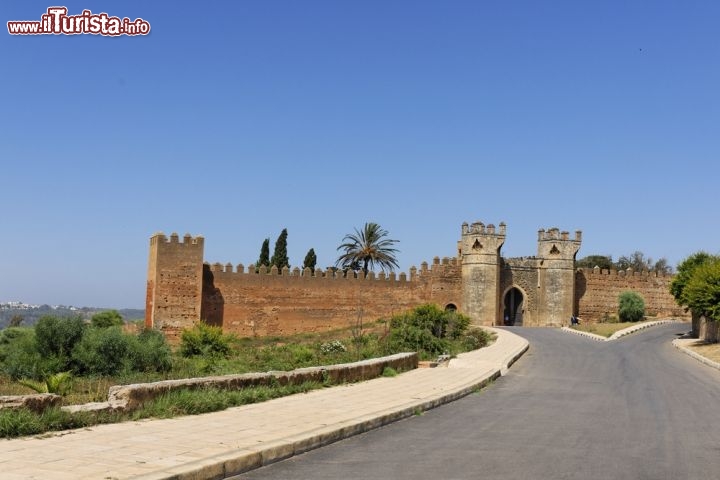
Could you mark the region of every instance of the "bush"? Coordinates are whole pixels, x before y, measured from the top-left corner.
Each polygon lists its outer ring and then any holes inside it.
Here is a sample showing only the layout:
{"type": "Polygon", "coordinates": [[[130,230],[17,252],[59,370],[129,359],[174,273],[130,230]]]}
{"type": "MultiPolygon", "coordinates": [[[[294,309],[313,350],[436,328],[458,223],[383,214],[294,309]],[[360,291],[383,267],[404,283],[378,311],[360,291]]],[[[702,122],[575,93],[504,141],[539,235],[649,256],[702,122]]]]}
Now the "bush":
{"type": "Polygon", "coordinates": [[[231,337],[222,333],[221,327],[210,326],[202,322],[197,324],[191,329],[182,330],[180,351],[181,355],[187,357],[205,355],[227,357],[230,352],[230,343],[231,337]]]}
{"type": "Polygon", "coordinates": [[[321,343],[320,348],[321,353],[325,354],[338,353],[346,352],[347,350],[344,344],[339,340],[335,340],[331,342],[321,343]]]}
{"type": "Polygon", "coordinates": [[[619,304],[618,315],[621,321],[626,322],[635,322],[641,320],[645,314],[645,304],[643,298],[636,292],[627,291],[620,294],[618,300],[619,304]]]}
{"type": "Polygon", "coordinates": [[[62,318],[53,316],[44,316],[40,318],[35,326],[35,338],[37,350],[42,353],[44,357],[54,359],[57,364],[56,369],[50,373],[69,370],[71,366],[71,358],[73,350],[78,342],[82,339],[86,326],[81,317],[62,318]]]}
{"type": "Polygon", "coordinates": [[[383,370],[381,375],[384,377],[394,377],[398,375],[398,371],[393,368],[388,366],[385,366],[383,370]]]}
{"type": "Polygon", "coordinates": [[[467,350],[473,350],[485,347],[489,344],[492,338],[492,334],[485,330],[480,328],[472,328],[467,331],[463,339],[463,347],[467,350]]]}
{"type": "Polygon", "coordinates": [[[54,358],[43,357],[37,349],[34,330],[30,328],[6,328],[0,334],[0,359],[2,371],[14,380],[25,378],[41,380],[49,373],[58,369],[54,358]]]}
{"type": "Polygon", "coordinates": [[[707,262],[697,267],[688,281],[682,293],[682,299],[684,304],[697,314],[704,315],[710,319],[716,320],[720,320],[720,258],[707,262]]]}
{"type": "Polygon", "coordinates": [[[108,328],[92,328],[87,330],[73,352],[73,363],[77,372],[81,374],[98,375],[113,375],[121,371],[128,364],[131,350],[131,341],[128,334],[123,333],[119,327],[112,327],[108,328]]]}
{"type": "Polygon", "coordinates": [[[390,321],[390,332],[389,341],[391,349],[395,351],[408,350],[415,350],[424,358],[446,353],[452,348],[449,340],[455,340],[463,337],[469,324],[469,318],[456,312],[445,311],[436,305],[428,304],[417,307],[408,313],[393,317],[390,321]]]}
{"type": "Polygon", "coordinates": [[[138,336],[131,336],[129,357],[130,367],[132,370],[140,372],[166,372],[172,369],[172,353],[164,335],[159,331],[151,329],[144,329],[138,336]]]}
{"type": "Polygon", "coordinates": [[[96,314],[91,317],[91,326],[99,328],[107,328],[113,326],[122,326],[124,322],[123,318],[117,310],[110,310],[102,312],[96,314]]]}

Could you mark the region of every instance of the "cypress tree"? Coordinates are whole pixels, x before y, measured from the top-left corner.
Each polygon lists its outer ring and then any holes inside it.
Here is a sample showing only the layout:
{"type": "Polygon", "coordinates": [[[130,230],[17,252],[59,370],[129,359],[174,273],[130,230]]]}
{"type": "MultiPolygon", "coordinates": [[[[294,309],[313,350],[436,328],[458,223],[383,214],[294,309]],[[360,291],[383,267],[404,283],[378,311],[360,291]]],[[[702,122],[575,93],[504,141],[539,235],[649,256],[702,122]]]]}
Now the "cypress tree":
{"type": "Polygon", "coordinates": [[[287,235],[288,237],[287,229],[283,229],[276,242],[274,251],[270,262],[270,266],[276,265],[279,271],[281,271],[283,267],[290,266],[288,257],[287,252],[287,235]]]}
{"type": "Polygon", "coordinates": [[[304,260],[303,265],[303,270],[306,268],[310,268],[312,273],[314,273],[315,268],[317,260],[316,255],[313,248],[311,248],[307,253],[304,260]]]}
{"type": "Polygon", "coordinates": [[[263,242],[261,248],[260,256],[256,264],[256,268],[262,265],[268,267],[270,266],[269,247],[269,243],[270,239],[266,238],[263,242]]]}

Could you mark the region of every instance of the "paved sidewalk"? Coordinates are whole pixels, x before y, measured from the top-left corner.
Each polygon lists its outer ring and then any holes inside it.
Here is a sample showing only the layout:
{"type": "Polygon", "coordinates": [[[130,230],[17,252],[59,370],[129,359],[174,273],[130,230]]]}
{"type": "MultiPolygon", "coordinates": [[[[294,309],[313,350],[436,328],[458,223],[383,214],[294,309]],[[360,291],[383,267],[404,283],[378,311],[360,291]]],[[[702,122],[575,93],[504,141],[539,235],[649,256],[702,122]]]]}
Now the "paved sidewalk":
{"type": "Polygon", "coordinates": [[[415,370],[398,376],[325,389],[203,415],[115,424],[50,434],[44,436],[0,441],[0,476],[3,480],[124,479],[159,480],[220,479],[295,455],[412,415],[464,396],[507,371],[508,367],[528,349],[528,341],[506,330],[492,329],[499,336],[493,346],[462,355],[450,361],[448,367],[415,370]]]}

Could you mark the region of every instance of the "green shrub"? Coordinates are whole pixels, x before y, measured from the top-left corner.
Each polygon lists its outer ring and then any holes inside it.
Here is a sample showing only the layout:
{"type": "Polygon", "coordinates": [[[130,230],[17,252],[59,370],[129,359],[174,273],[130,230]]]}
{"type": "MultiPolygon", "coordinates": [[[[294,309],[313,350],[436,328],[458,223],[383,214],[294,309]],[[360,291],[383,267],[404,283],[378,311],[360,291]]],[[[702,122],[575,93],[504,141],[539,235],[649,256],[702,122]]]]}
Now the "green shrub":
{"type": "Polygon", "coordinates": [[[485,347],[489,344],[492,338],[492,334],[485,330],[480,328],[470,328],[465,334],[463,338],[463,347],[467,350],[473,350],[485,347]]]}
{"type": "Polygon", "coordinates": [[[446,324],[445,331],[446,337],[452,340],[461,339],[466,332],[470,324],[470,320],[467,316],[460,314],[455,311],[445,311],[444,314],[446,324]]]}
{"type": "Polygon", "coordinates": [[[327,355],[332,353],[336,353],[347,352],[347,348],[346,348],[344,343],[339,340],[334,340],[331,342],[326,342],[320,345],[320,350],[323,354],[327,355]]]}
{"type": "Polygon", "coordinates": [[[641,320],[645,314],[645,304],[643,299],[637,292],[627,291],[621,293],[618,298],[619,307],[618,310],[618,315],[621,321],[626,322],[635,322],[641,320]]]}
{"type": "Polygon", "coordinates": [[[78,342],[82,339],[86,326],[82,318],[78,317],[63,318],[52,316],[44,316],[40,318],[35,326],[35,339],[38,351],[42,353],[45,358],[54,358],[57,365],[51,373],[56,373],[60,371],[65,371],[71,369],[71,358],[73,350],[78,342]]]}
{"type": "Polygon", "coordinates": [[[394,368],[387,366],[383,368],[382,375],[384,377],[394,377],[398,375],[398,372],[394,368]]]}
{"type": "Polygon", "coordinates": [[[203,322],[199,322],[191,329],[184,329],[181,335],[181,341],[180,352],[182,356],[188,357],[202,355],[206,355],[226,357],[230,352],[230,343],[231,337],[222,333],[221,327],[209,326],[203,322]]]}
{"type": "Polygon", "coordinates": [[[129,358],[130,367],[133,371],[142,372],[166,372],[172,370],[172,353],[164,335],[157,330],[149,329],[144,329],[138,336],[131,336],[129,358]]]}
{"type": "Polygon", "coordinates": [[[292,360],[294,364],[301,365],[314,364],[317,356],[315,351],[310,346],[299,344],[301,345],[288,345],[289,349],[292,355],[292,360]]]}
{"type": "Polygon", "coordinates": [[[451,340],[459,339],[464,336],[469,324],[469,319],[463,315],[453,311],[445,311],[436,305],[428,304],[419,306],[410,312],[393,317],[390,321],[390,329],[389,342],[391,350],[395,351],[408,350],[416,350],[422,358],[425,358],[447,353],[451,350],[451,340]]]}
{"type": "Polygon", "coordinates": [[[38,381],[30,379],[19,379],[18,383],[34,390],[39,393],[50,393],[65,396],[71,390],[73,378],[71,372],[61,372],[49,375],[44,381],[38,381]]]}
{"type": "Polygon", "coordinates": [[[122,332],[119,327],[110,327],[108,328],[95,328],[87,329],[81,340],[74,349],[72,358],[76,371],[81,374],[98,375],[114,375],[125,368],[131,351],[129,335],[122,332]]]}
{"type": "Polygon", "coordinates": [[[124,322],[123,318],[117,310],[110,310],[102,312],[96,314],[91,317],[91,326],[98,328],[107,328],[113,326],[122,326],[124,322]]]}
{"type": "Polygon", "coordinates": [[[37,347],[34,329],[30,328],[5,328],[0,334],[0,370],[14,380],[23,378],[41,381],[49,374],[62,370],[57,357],[50,355],[46,356],[41,354],[37,347]]]}
{"type": "Polygon", "coordinates": [[[684,304],[697,314],[704,315],[710,319],[716,320],[720,320],[720,259],[715,259],[705,263],[695,268],[682,293],[682,299],[684,304]]]}

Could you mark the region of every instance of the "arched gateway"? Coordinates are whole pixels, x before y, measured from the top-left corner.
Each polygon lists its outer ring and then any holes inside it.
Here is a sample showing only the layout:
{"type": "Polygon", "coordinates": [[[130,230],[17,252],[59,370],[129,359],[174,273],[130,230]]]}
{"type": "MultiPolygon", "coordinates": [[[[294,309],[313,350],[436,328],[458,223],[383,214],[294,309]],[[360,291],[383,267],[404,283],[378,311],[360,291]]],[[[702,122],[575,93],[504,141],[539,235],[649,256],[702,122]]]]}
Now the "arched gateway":
{"type": "Polygon", "coordinates": [[[503,313],[504,325],[509,326],[522,326],[523,322],[524,304],[524,296],[521,290],[515,287],[511,288],[505,293],[503,303],[503,313]]]}

